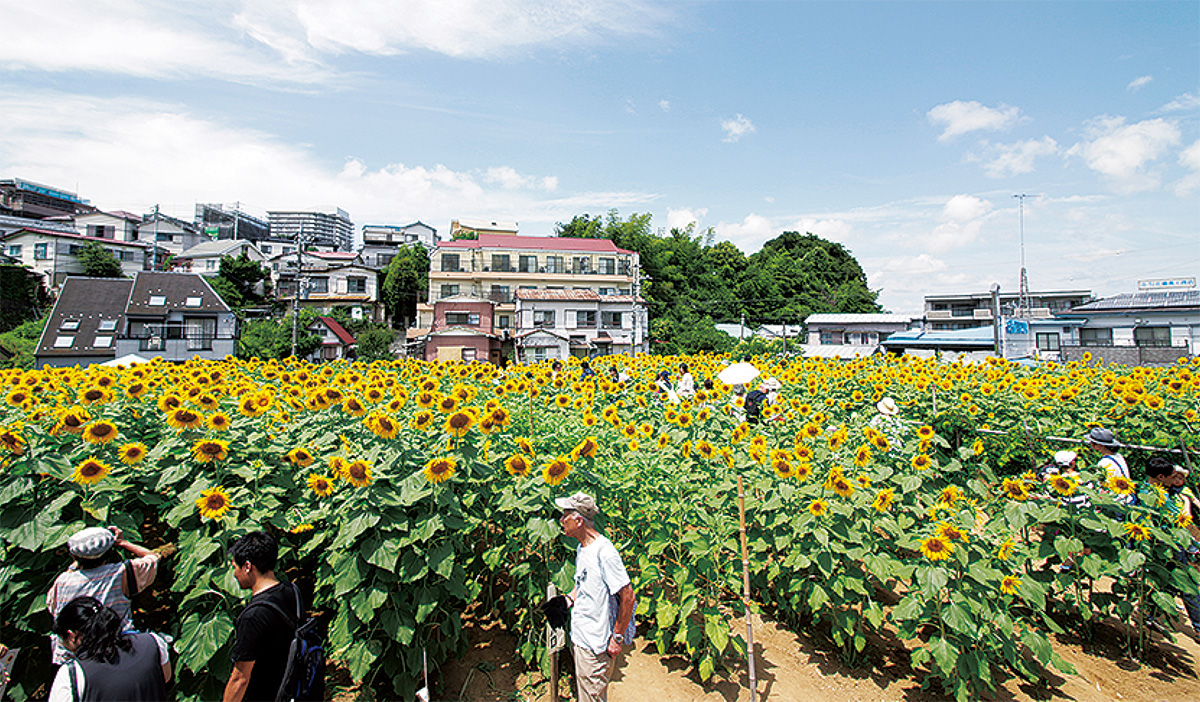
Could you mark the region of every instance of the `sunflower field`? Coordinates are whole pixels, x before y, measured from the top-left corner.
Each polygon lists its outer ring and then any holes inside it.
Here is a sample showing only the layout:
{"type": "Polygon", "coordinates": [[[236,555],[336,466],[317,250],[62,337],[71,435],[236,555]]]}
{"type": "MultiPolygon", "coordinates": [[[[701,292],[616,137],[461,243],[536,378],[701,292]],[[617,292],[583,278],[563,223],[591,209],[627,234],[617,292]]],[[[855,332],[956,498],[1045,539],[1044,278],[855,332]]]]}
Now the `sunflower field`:
{"type": "MultiPolygon", "coordinates": [[[[1109,481],[1087,468],[1098,458],[1081,449],[1081,474],[1040,484],[1031,471],[1061,447],[1046,437],[1082,435],[1090,425],[1111,427],[1123,442],[1199,450],[1200,365],[1184,363],[1165,368],[1094,367],[1083,363],[1027,369],[998,359],[969,367],[899,356],[839,361],[761,357],[757,367],[782,381],[781,401],[766,408],[762,423],[746,424],[733,390],[716,381],[722,357],[597,358],[601,376],[583,379],[575,362],[556,375],[547,364],[517,367],[412,360],[349,364],[233,360],[2,372],[0,463],[0,643],[25,649],[10,691],[18,701],[44,691],[50,678],[45,591],[69,562],[65,539],[82,526],[113,524],[147,547],[174,544],[153,588],[135,601],[137,623],[173,636],[180,698],[215,699],[229,674],[234,619],[247,598],[230,573],[227,546],[241,534],[264,527],[281,540],[280,571],[299,584],[327,626],[331,658],[380,695],[409,697],[419,684],[423,650],[434,668],[467,645],[461,616],[469,608],[502,621],[520,640],[519,653],[533,666],[544,660],[540,606],[548,584],[571,588],[574,544],[562,538],[552,497],[582,490],[594,494],[603,512],[599,525],[623,553],[638,595],[638,633],[661,652],[687,655],[705,680],[745,654],[745,640],[729,628],[742,588],[736,480],[745,479],[753,604],[791,626],[821,632],[849,665],[865,665],[884,630],[904,641],[925,681],[960,699],[971,699],[1010,677],[1041,681],[1050,668],[1072,672],[1051,646],[1051,635],[1071,628],[1086,636],[1101,618],[1116,617],[1141,633],[1144,616],[1175,617],[1178,592],[1196,593],[1200,575],[1175,557],[1190,542],[1189,523],[1154,507],[1165,495],[1145,488],[1141,507],[1126,507],[1120,498],[1140,488],[1135,481],[1109,481]],[[675,405],[653,393],[653,377],[682,363],[715,386],[675,405]],[[901,420],[880,425],[874,404],[886,395],[898,401],[901,420]],[[606,379],[611,364],[629,377],[622,383],[606,379]]],[[[1128,452],[1136,479],[1147,455],[1128,452]]]]}

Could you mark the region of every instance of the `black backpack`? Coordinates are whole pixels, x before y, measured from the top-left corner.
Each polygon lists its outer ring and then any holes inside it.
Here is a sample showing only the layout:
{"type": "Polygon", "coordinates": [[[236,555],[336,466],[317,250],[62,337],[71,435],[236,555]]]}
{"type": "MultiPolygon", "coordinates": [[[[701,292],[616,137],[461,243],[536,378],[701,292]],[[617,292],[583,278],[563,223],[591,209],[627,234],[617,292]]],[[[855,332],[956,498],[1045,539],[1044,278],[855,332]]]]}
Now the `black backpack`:
{"type": "Polygon", "coordinates": [[[275,702],[322,702],[324,698],[324,687],[326,656],[323,639],[317,628],[318,620],[311,617],[301,623],[303,616],[301,595],[298,587],[291,583],[297,606],[294,618],[273,602],[265,601],[258,603],[273,610],[296,630],[290,646],[286,667],[275,702]]]}
{"type": "Polygon", "coordinates": [[[761,416],[762,405],[767,396],[766,392],[756,389],[747,394],[744,399],[743,404],[744,410],[748,421],[752,423],[758,422],[761,416]]]}

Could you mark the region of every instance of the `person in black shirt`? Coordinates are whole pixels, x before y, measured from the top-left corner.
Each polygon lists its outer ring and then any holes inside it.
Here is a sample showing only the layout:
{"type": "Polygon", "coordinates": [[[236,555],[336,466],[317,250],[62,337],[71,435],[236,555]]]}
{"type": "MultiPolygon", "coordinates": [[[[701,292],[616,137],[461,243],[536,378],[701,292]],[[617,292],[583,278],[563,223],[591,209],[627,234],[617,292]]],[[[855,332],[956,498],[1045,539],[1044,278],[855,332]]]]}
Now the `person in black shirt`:
{"type": "Polygon", "coordinates": [[[231,654],[233,669],[224,691],[223,702],[257,702],[275,700],[286,668],[289,649],[295,630],[294,624],[264,603],[272,602],[285,612],[296,612],[296,603],[293,588],[277,579],[274,572],[279,548],[272,536],[261,530],[247,534],[232,545],[230,552],[234,574],[241,588],[251,590],[252,598],[237,619],[234,645],[231,654]]]}

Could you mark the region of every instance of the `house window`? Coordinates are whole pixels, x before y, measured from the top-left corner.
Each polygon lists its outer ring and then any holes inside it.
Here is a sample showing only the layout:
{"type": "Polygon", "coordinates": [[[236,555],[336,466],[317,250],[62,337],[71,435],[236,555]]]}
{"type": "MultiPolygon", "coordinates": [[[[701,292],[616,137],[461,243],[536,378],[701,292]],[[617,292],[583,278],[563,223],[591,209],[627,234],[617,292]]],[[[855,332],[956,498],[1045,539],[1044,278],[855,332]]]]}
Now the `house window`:
{"type": "Polygon", "coordinates": [[[106,320],[102,320],[99,322],[98,331],[103,332],[112,332],[116,330],[117,324],[117,320],[111,319],[106,320]]]}
{"type": "Polygon", "coordinates": [[[610,287],[599,287],[598,290],[598,294],[604,296],[617,294],[617,289],[610,287]]]}
{"type": "Polygon", "coordinates": [[[590,257],[584,256],[580,257],[573,257],[572,264],[572,273],[577,274],[587,273],[590,272],[590,257]]]}
{"type": "Polygon", "coordinates": [[[840,343],[840,339],[835,342],[834,332],[831,330],[820,330],[820,345],[834,345],[840,343]]]}
{"type": "Polygon", "coordinates": [[[149,295],[148,305],[152,307],[161,307],[166,305],[166,297],[163,295],[149,295]]]}
{"type": "Polygon", "coordinates": [[[440,290],[440,298],[447,298],[459,295],[459,285],[455,284],[442,284],[440,290]]]}
{"type": "Polygon", "coordinates": [[[622,325],[622,312],[603,312],[601,318],[603,328],[608,329],[619,329],[622,325]]]}
{"type": "Polygon", "coordinates": [[[504,329],[510,328],[511,323],[511,319],[509,315],[498,315],[496,323],[497,328],[504,329]]]}
{"type": "Polygon", "coordinates": [[[533,313],[533,324],[535,328],[552,328],[555,324],[555,314],[554,310],[535,310],[533,313]]]}
{"type": "Polygon", "coordinates": [[[73,344],[75,336],[71,335],[60,335],[55,338],[53,348],[59,349],[66,348],[70,348],[73,344]]]}
{"type": "Polygon", "coordinates": [[[270,245],[263,244],[259,246],[264,254],[272,254],[272,246],[270,245]]]}
{"type": "Polygon", "coordinates": [[[8,246],[8,255],[15,258],[20,258],[22,255],[22,244],[13,244],[8,246]]]}
{"type": "Polygon", "coordinates": [[[34,255],[35,260],[44,260],[49,258],[48,251],[48,244],[44,243],[35,244],[34,255]]]}
{"type": "Polygon", "coordinates": [[[631,275],[631,261],[626,258],[622,258],[619,262],[619,274],[623,276],[627,276],[631,275]]]}
{"type": "Polygon", "coordinates": [[[202,296],[188,296],[185,301],[185,307],[193,308],[197,308],[201,307],[202,303],[202,296]]]}
{"type": "Polygon", "coordinates": [[[94,342],[94,346],[97,348],[112,348],[113,336],[96,336],[94,342]]]}
{"type": "Polygon", "coordinates": [[[593,310],[585,311],[580,310],[576,312],[576,326],[580,328],[595,328],[597,321],[597,312],[593,310]]]}
{"type": "Polygon", "coordinates": [[[490,301],[500,304],[505,304],[511,302],[510,290],[509,286],[501,285],[492,285],[490,291],[490,301]]]}
{"type": "Polygon", "coordinates": [[[328,294],[328,277],[314,277],[309,280],[309,292],[317,294],[328,294]]]}
{"type": "Polygon", "coordinates": [[[441,270],[449,272],[460,272],[460,259],[458,254],[443,254],[441,260],[441,270]]]}
{"type": "Polygon", "coordinates": [[[525,273],[534,273],[538,272],[538,260],[536,255],[521,255],[519,258],[519,271],[525,273]]]}
{"type": "Polygon", "coordinates": [[[547,347],[535,347],[531,349],[534,360],[541,361],[547,358],[547,347]]]}
{"type": "Polygon", "coordinates": [[[480,323],[480,315],[476,313],[460,312],[446,312],[445,319],[447,325],[462,326],[478,326],[480,323]]]}
{"type": "Polygon", "coordinates": [[[103,225],[87,225],[87,235],[98,238],[114,238],[115,234],[115,227],[103,225]]]}
{"type": "Polygon", "coordinates": [[[564,259],[562,256],[548,256],[546,259],[545,273],[551,273],[560,274],[565,272],[564,259]]]}
{"type": "Polygon", "coordinates": [[[1171,345],[1170,327],[1138,327],[1134,329],[1134,337],[1135,345],[1143,347],[1167,347],[1171,345]]]}
{"type": "Polygon", "coordinates": [[[493,254],[491,257],[491,266],[493,272],[511,272],[511,265],[510,256],[506,254],[493,254]]]}
{"type": "Polygon", "coordinates": [[[205,262],[205,270],[210,271],[217,270],[217,264],[218,262],[214,259],[209,258],[205,262]]]}
{"type": "Polygon", "coordinates": [[[1084,328],[1080,330],[1080,342],[1082,346],[1112,346],[1112,328],[1084,328]]]}
{"type": "Polygon", "coordinates": [[[609,275],[616,275],[616,259],[612,258],[599,258],[599,270],[600,274],[609,275]]]}
{"type": "Polygon", "coordinates": [[[347,278],[347,292],[353,294],[365,294],[367,290],[367,281],[366,277],[356,276],[347,278]]]}
{"type": "Polygon", "coordinates": [[[382,268],[383,267],[387,267],[390,263],[395,257],[394,255],[386,254],[378,254],[377,257],[377,265],[382,268]]]}
{"type": "Polygon", "coordinates": [[[174,240],[174,235],[170,233],[158,233],[156,236],[156,241],[163,242],[170,242],[174,240]]]}
{"type": "Polygon", "coordinates": [[[65,331],[75,331],[79,329],[80,321],[73,319],[67,319],[69,320],[64,320],[60,326],[60,330],[65,331]]]}
{"type": "Polygon", "coordinates": [[[212,350],[212,340],[216,335],[216,318],[189,318],[185,320],[187,344],[188,350],[212,350]]]}
{"type": "Polygon", "coordinates": [[[1060,333],[1036,333],[1036,343],[1038,351],[1049,351],[1056,352],[1060,350],[1060,333]]]}
{"type": "Polygon", "coordinates": [[[477,349],[473,348],[462,348],[462,361],[475,361],[477,358],[477,349]]]}

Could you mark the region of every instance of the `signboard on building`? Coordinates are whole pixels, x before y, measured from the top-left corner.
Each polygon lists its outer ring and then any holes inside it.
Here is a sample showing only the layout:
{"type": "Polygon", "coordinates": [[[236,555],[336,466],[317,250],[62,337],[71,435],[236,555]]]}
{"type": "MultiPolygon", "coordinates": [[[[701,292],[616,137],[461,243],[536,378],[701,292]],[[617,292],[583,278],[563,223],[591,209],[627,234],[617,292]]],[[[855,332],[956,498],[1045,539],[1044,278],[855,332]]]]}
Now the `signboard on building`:
{"type": "Polygon", "coordinates": [[[1194,277],[1179,277],[1177,278],[1171,278],[1144,280],[1139,281],[1138,285],[1138,289],[1143,291],[1166,290],[1170,291],[1177,290],[1186,290],[1195,289],[1198,280],[1194,277]]]}

